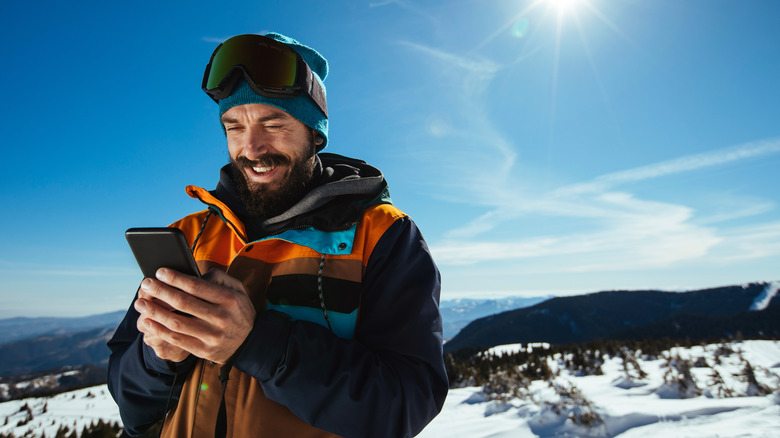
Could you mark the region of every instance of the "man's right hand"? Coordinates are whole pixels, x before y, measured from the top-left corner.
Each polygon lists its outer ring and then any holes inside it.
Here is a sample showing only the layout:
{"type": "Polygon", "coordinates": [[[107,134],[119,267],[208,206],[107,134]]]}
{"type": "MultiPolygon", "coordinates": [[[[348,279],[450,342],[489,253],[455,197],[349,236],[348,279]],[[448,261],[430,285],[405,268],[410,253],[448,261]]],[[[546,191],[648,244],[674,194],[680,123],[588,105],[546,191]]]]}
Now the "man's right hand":
{"type": "MultiPolygon", "coordinates": [[[[164,302],[154,299],[141,289],[139,292],[139,298],[134,304],[135,309],[140,313],[137,323],[137,328],[143,335],[143,342],[152,348],[157,356],[162,359],[177,362],[185,360],[190,354],[190,353],[161,339],[161,338],[151,333],[152,324],[155,323],[148,318],[158,312],[173,312],[173,309],[164,302]]],[[[174,317],[186,318],[186,316],[178,315],[173,314],[174,317]]]]}

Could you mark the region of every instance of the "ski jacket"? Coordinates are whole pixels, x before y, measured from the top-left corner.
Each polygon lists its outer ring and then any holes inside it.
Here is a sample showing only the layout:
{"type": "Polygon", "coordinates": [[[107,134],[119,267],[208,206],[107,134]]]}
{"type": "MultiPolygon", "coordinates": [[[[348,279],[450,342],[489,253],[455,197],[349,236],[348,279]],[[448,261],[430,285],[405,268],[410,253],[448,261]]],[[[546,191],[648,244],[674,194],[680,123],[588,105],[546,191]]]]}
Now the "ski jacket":
{"type": "MultiPolygon", "coordinates": [[[[410,437],[420,432],[441,409],[449,387],[442,356],[441,318],[438,309],[440,277],[429,250],[413,221],[390,203],[382,173],[360,161],[325,153],[318,155],[322,183],[284,214],[259,224],[245,224],[235,210],[241,209],[222,184],[213,193],[190,185],[187,192],[207,205],[207,209],[190,215],[173,224],[185,232],[202,273],[214,267],[242,280],[258,312],[255,326],[234,359],[224,395],[227,437],[410,437]]],[[[220,366],[192,356],[180,363],[164,362],[147,346],[136,327],[138,313],[131,307],[109,343],[109,389],[117,402],[127,433],[140,434],[163,417],[169,397],[173,406],[164,421],[163,437],[212,437],[223,392],[218,378],[220,366]]]]}

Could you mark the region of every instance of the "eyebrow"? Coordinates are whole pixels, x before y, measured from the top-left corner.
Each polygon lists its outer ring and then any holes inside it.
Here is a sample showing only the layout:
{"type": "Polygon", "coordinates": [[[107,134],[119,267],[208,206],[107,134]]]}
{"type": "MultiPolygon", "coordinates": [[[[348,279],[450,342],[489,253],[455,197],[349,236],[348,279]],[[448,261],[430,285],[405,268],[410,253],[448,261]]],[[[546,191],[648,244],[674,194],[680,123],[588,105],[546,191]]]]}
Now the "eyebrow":
{"type": "MultiPolygon", "coordinates": [[[[282,111],[278,111],[280,112],[275,112],[266,116],[255,119],[256,122],[263,123],[268,121],[279,120],[286,120],[289,116],[282,111]]],[[[223,116],[221,120],[223,124],[232,123],[238,123],[240,120],[232,118],[227,118],[223,116]]]]}

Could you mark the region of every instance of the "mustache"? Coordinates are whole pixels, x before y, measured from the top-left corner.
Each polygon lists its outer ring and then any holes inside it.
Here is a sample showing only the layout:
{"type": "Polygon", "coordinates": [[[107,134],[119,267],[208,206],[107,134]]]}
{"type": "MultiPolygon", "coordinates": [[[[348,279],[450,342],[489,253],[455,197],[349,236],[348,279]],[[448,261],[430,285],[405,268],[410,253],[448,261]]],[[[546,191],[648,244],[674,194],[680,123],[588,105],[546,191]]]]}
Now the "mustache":
{"type": "Polygon", "coordinates": [[[290,165],[291,161],[288,157],[278,154],[267,154],[257,160],[250,160],[243,156],[239,156],[233,161],[235,166],[239,168],[256,167],[271,167],[281,165],[290,165]]]}

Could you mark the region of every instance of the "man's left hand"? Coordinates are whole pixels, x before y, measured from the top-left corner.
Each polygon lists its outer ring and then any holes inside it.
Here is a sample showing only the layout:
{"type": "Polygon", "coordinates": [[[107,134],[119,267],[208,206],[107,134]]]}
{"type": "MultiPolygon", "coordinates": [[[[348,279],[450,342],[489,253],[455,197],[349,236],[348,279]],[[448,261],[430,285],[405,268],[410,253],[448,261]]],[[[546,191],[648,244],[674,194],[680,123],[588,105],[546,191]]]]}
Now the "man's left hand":
{"type": "Polygon", "coordinates": [[[141,328],[143,332],[157,337],[198,357],[222,364],[226,363],[240,347],[252,329],[255,321],[256,311],[242,283],[235,278],[219,270],[213,269],[201,278],[191,276],[169,269],[163,268],[157,271],[156,279],[145,279],[142,285],[143,298],[139,298],[136,307],[146,320],[141,328]],[[190,314],[190,317],[174,313],[171,308],[190,314]]]}

